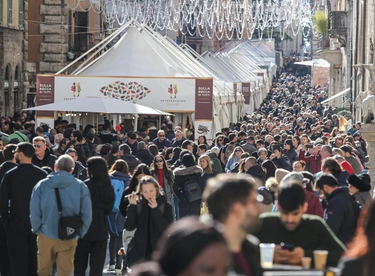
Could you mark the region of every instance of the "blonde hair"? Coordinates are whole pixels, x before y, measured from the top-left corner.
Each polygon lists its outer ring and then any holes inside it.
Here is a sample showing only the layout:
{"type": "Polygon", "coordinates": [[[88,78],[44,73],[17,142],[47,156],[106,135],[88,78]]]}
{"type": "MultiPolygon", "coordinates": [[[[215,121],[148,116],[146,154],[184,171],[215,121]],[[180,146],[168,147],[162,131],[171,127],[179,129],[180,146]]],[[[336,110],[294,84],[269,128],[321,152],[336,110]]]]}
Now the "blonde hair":
{"type": "Polygon", "coordinates": [[[145,184],[153,184],[156,190],[156,197],[162,196],[163,194],[162,189],[156,180],[152,176],[146,175],[145,177],[144,175],[137,186],[136,192],[142,194],[142,186],[145,184]]]}
{"type": "Polygon", "coordinates": [[[203,155],[199,157],[198,161],[198,165],[200,164],[200,160],[206,160],[208,165],[207,164],[207,168],[203,170],[207,173],[210,174],[214,173],[213,172],[213,171],[210,157],[207,155],[203,155]]]}

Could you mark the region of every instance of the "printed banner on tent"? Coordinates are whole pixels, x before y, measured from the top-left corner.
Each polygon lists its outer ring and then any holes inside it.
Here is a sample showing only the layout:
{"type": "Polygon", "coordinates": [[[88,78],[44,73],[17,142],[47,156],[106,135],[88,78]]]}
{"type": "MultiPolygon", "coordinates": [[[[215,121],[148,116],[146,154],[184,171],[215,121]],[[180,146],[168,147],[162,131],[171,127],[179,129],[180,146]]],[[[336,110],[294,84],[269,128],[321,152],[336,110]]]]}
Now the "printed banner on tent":
{"type": "Polygon", "coordinates": [[[212,120],[213,108],[213,79],[197,79],[196,81],[195,104],[195,119],[198,120],[212,120]]]}
{"type": "Polygon", "coordinates": [[[195,139],[197,140],[200,135],[205,135],[207,139],[208,140],[212,140],[214,133],[212,133],[212,120],[195,120],[195,139]]]}
{"type": "MultiPolygon", "coordinates": [[[[54,103],[55,85],[55,80],[53,75],[38,75],[37,77],[36,92],[36,105],[38,106],[47,104],[54,103]]],[[[52,111],[38,111],[37,114],[38,117],[49,118],[54,117],[54,112],[52,111]]]]}
{"type": "Polygon", "coordinates": [[[194,112],[195,108],[195,100],[194,93],[196,80],[192,78],[153,78],[131,77],[97,77],[75,76],[55,76],[55,101],[73,100],[78,97],[101,96],[110,97],[143,105],[169,112],[194,112]]]}

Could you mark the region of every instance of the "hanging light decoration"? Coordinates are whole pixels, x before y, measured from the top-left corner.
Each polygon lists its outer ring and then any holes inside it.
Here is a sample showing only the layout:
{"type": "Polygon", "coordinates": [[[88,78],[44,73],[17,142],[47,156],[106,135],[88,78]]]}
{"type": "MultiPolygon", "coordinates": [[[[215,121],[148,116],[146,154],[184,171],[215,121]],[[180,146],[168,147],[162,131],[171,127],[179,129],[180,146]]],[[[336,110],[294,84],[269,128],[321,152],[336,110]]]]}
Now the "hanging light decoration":
{"type": "Polygon", "coordinates": [[[272,37],[273,32],[277,30],[283,38],[288,29],[295,35],[302,31],[305,37],[315,33],[311,18],[315,11],[321,8],[325,1],[311,0],[189,0],[70,0],[68,5],[72,9],[93,10],[97,13],[104,13],[109,28],[124,24],[130,20],[135,20],[158,31],[169,30],[179,31],[184,35],[196,36],[230,40],[234,38],[239,39],[251,39],[256,30],[259,39],[272,37]]]}

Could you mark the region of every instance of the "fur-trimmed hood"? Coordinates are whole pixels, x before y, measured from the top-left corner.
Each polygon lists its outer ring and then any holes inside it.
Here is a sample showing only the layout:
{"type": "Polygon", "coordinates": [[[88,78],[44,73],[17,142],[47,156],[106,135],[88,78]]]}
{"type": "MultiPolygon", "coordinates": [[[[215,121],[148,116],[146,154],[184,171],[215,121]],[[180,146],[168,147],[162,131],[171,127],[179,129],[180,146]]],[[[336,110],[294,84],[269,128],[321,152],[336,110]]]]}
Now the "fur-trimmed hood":
{"type": "Polygon", "coordinates": [[[195,166],[188,167],[182,166],[179,167],[174,170],[173,173],[176,176],[181,176],[195,174],[202,174],[203,172],[202,168],[198,166],[195,165],[195,166]]]}

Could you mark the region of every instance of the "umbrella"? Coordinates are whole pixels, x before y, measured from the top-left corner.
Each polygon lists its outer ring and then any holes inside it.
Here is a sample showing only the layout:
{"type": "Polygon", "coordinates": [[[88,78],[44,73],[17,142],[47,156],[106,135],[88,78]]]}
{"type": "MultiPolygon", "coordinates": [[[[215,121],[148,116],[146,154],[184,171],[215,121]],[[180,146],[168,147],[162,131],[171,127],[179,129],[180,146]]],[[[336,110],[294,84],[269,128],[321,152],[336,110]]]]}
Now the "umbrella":
{"type": "Polygon", "coordinates": [[[56,111],[79,112],[103,113],[110,114],[135,114],[158,115],[174,115],[169,113],[156,109],[149,107],[120,100],[114,98],[104,97],[78,97],[73,100],[67,100],[60,102],[53,103],[25,109],[23,110],[46,111],[56,111]]]}

